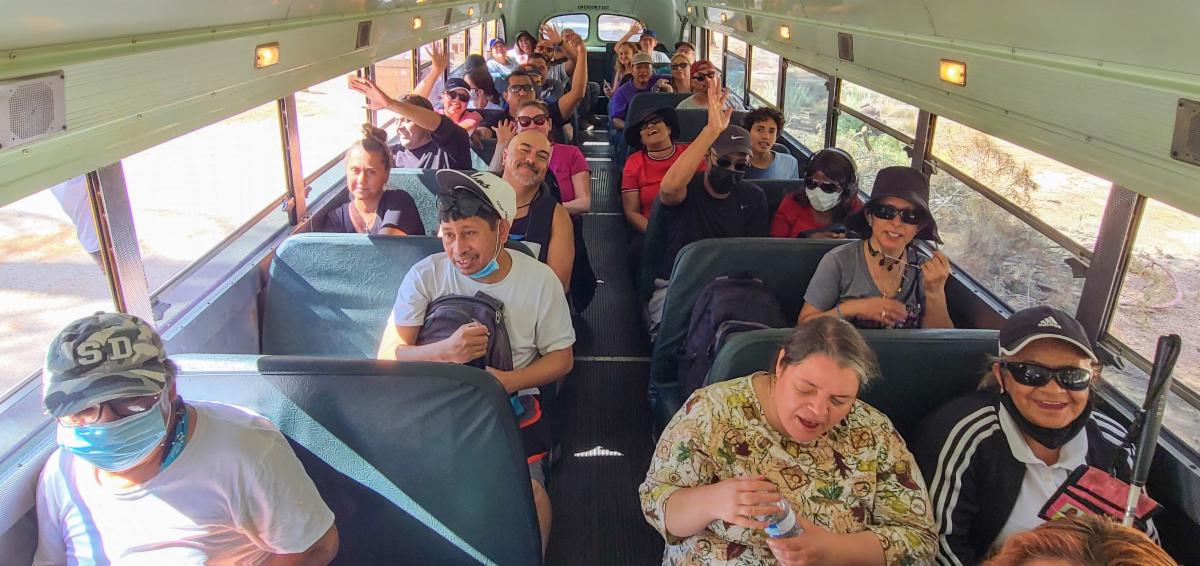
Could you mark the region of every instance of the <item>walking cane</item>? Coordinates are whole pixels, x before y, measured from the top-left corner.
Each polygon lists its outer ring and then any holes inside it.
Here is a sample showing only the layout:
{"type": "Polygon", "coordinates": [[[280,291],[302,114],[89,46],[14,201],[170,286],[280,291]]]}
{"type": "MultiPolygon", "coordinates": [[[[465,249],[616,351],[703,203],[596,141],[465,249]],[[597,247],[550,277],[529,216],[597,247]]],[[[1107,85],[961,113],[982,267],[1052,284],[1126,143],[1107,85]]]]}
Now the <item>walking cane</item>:
{"type": "Polygon", "coordinates": [[[1171,374],[1181,350],[1181,340],[1178,335],[1172,334],[1159,337],[1145,399],[1138,420],[1140,420],[1140,432],[1136,447],[1136,461],[1132,471],[1131,486],[1128,494],[1123,521],[1124,526],[1132,526],[1137,505],[1145,486],[1156,447],[1164,412],[1166,400],[1172,378],[1171,374]]]}

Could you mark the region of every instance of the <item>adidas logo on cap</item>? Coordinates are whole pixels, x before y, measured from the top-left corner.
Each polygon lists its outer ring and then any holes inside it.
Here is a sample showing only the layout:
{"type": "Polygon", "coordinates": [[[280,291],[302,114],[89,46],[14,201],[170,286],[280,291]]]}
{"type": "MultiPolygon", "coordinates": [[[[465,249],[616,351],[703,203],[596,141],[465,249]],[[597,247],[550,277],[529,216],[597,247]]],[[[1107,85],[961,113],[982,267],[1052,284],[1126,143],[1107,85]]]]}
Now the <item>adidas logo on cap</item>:
{"type": "Polygon", "coordinates": [[[1061,324],[1052,316],[1047,316],[1038,323],[1038,328],[1044,328],[1049,327],[1058,329],[1062,330],[1061,324]]]}

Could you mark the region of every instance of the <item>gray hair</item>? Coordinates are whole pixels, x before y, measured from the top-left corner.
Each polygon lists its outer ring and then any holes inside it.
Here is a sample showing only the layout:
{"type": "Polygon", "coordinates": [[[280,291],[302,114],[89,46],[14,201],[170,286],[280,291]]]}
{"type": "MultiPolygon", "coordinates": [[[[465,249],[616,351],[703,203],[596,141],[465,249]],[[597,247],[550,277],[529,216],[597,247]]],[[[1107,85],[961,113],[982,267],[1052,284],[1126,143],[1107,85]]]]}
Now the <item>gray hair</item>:
{"type": "Polygon", "coordinates": [[[861,392],[880,372],[878,362],[874,353],[857,329],[846,321],[839,318],[823,316],[811,319],[800,324],[790,333],[781,346],[783,365],[796,365],[813,355],[825,355],[834,360],[839,366],[854,371],[857,376],[861,392]]]}

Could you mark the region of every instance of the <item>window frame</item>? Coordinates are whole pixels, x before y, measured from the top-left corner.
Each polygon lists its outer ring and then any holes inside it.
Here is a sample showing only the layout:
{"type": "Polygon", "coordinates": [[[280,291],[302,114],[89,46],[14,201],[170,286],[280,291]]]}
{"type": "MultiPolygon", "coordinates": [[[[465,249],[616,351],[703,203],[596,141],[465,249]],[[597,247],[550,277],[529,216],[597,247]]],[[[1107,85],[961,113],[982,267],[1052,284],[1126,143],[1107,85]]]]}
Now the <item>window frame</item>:
{"type": "Polygon", "coordinates": [[[749,76],[751,68],[748,61],[734,53],[728,52],[728,36],[726,36],[724,54],[721,71],[722,77],[722,86],[730,89],[730,95],[736,94],[728,81],[729,58],[733,58],[740,62],[743,66],[743,79],[741,87],[741,93],[740,102],[744,108],[748,103],[749,89],[749,76]]]}
{"type": "Polygon", "coordinates": [[[781,108],[782,100],[782,90],[784,63],[785,59],[783,56],[763,47],[752,45],[748,45],[750,60],[748,61],[749,69],[747,76],[747,80],[748,86],[747,91],[748,95],[755,95],[766,104],[779,109],[781,108]],[[777,101],[771,102],[766,99],[764,95],[753,90],[754,62],[754,55],[756,50],[762,50],[775,56],[780,61],[775,73],[774,96],[777,101]]]}
{"type": "MultiPolygon", "coordinates": [[[[541,26],[543,26],[555,19],[560,17],[580,15],[586,17],[588,24],[587,33],[582,35],[583,42],[587,42],[591,37],[591,32],[593,27],[594,27],[592,15],[588,13],[575,11],[577,12],[570,12],[553,15],[543,20],[539,26],[539,36],[541,35],[541,26]]],[[[538,37],[541,39],[547,39],[543,37],[538,37]]],[[[598,23],[596,25],[596,26],[598,30],[598,23]]]]}
{"type": "Polygon", "coordinates": [[[829,146],[829,131],[833,97],[830,91],[833,87],[834,77],[793,61],[784,56],[780,56],[782,60],[779,85],[779,110],[785,117],[785,126],[780,133],[780,137],[785,137],[795,145],[807,148],[814,152],[829,146]],[[826,84],[826,106],[822,134],[823,147],[815,148],[810,148],[796,137],[786,131],[786,118],[791,109],[787,107],[787,80],[788,72],[793,66],[805,72],[823,78],[826,84]]]}

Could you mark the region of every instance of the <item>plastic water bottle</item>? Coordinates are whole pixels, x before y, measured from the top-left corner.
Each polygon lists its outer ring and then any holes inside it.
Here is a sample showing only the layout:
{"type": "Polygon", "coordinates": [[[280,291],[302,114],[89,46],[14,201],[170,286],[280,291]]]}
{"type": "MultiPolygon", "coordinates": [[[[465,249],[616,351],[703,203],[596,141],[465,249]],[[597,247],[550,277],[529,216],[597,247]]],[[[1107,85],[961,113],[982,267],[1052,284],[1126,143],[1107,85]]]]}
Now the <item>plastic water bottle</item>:
{"type": "Polygon", "coordinates": [[[795,513],[786,499],[782,499],[776,504],[779,508],[778,511],[762,519],[769,525],[764,529],[767,536],[773,538],[789,538],[803,534],[804,530],[797,522],[795,513]]]}

